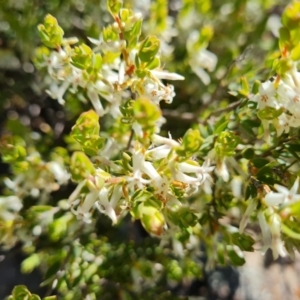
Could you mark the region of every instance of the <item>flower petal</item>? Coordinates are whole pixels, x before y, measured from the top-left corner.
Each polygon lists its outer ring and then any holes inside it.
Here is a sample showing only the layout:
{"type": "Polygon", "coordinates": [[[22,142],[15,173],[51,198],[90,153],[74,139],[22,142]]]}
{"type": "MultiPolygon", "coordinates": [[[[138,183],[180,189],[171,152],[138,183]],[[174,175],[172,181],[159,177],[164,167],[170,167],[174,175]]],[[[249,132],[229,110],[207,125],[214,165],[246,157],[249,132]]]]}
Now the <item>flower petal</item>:
{"type": "Polygon", "coordinates": [[[295,195],[297,193],[299,185],[299,178],[298,176],[294,183],[293,187],[291,188],[290,193],[291,195],[295,195]]]}
{"type": "Polygon", "coordinates": [[[266,205],[272,206],[280,204],[284,202],[285,196],[284,194],[271,192],[269,193],[265,196],[265,202],[268,204],[266,205]]]}
{"type": "Polygon", "coordinates": [[[274,187],[278,192],[287,196],[289,193],[289,191],[286,187],[276,184],[275,183],[274,187]]]}

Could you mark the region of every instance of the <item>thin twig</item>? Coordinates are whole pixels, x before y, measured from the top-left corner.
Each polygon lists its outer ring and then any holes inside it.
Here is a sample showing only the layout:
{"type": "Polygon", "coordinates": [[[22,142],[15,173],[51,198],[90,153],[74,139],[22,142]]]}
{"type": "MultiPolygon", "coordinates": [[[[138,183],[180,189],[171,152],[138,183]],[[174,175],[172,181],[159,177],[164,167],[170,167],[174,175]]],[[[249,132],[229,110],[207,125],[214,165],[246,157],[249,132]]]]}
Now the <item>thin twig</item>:
{"type": "Polygon", "coordinates": [[[236,108],[241,104],[242,100],[239,100],[230,104],[225,108],[224,108],[217,110],[213,111],[203,122],[200,122],[205,125],[212,116],[217,116],[225,112],[231,111],[232,110],[236,108]]]}
{"type": "Polygon", "coordinates": [[[126,150],[129,150],[131,145],[132,140],[133,140],[134,135],[134,131],[132,128],[131,131],[129,139],[127,145],[126,150]]]}
{"type": "MultiPolygon", "coordinates": [[[[219,80],[219,82],[211,96],[211,101],[204,104],[194,113],[186,112],[187,113],[182,113],[169,110],[163,110],[163,114],[166,118],[181,121],[187,123],[196,123],[200,122],[200,114],[208,108],[213,103],[218,100],[218,94],[220,89],[223,88],[223,81],[228,75],[232,68],[236,63],[244,60],[248,52],[252,50],[253,46],[248,46],[245,50],[239,57],[232,61],[226,71],[223,75],[219,80]]],[[[239,106],[242,100],[234,102],[224,109],[217,110],[211,113],[205,122],[213,115],[217,115],[223,112],[229,111],[239,106]]]]}
{"type": "MultiPolygon", "coordinates": [[[[163,110],[163,116],[167,118],[168,119],[172,119],[175,121],[179,121],[184,122],[189,124],[195,122],[196,118],[195,113],[192,113],[188,112],[182,113],[177,111],[167,110],[163,110]]],[[[241,104],[242,100],[238,100],[230,104],[225,108],[219,109],[214,111],[203,121],[200,123],[207,123],[207,122],[212,116],[216,116],[222,113],[233,110],[241,104]]]]}

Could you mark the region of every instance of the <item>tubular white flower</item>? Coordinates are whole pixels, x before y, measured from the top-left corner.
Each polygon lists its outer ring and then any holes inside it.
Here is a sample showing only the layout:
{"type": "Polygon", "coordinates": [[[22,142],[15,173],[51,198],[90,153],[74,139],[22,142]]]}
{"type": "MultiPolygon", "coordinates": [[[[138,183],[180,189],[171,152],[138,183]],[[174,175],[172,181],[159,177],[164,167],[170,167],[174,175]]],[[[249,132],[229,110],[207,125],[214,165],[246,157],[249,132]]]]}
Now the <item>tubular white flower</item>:
{"type": "Polygon", "coordinates": [[[201,166],[197,166],[189,164],[189,163],[184,162],[182,163],[178,163],[178,170],[179,170],[186,173],[195,173],[199,181],[199,185],[201,184],[209,178],[210,178],[209,172],[211,172],[215,169],[214,165],[213,167],[209,167],[209,165],[207,165],[207,163],[209,164],[210,163],[206,161],[206,165],[201,166]]]}
{"type": "Polygon", "coordinates": [[[152,137],[152,142],[156,145],[164,145],[170,147],[170,148],[175,147],[180,145],[180,143],[176,141],[171,138],[166,138],[156,134],[155,133],[152,137]]]}
{"type": "Polygon", "coordinates": [[[115,186],[112,194],[110,198],[110,201],[108,195],[109,195],[109,191],[107,188],[103,187],[99,193],[98,198],[100,199],[96,202],[96,206],[100,212],[105,214],[112,220],[113,224],[117,224],[117,218],[116,214],[115,209],[118,203],[122,196],[122,191],[121,186],[115,186]]]}
{"type": "Polygon", "coordinates": [[[224,159],[221,161],[217,162],[217,165],[215,169],[216,174],[222,178],[225,182],[228,182],[229,180],[229,175],[230,177],[229,172],[227,166],[225,162],[225,159],[224,159]]]}
{"type": "Polygon", "coordinates": [[[208,85],[211,81],[209,74],[203,69],[207,69],[210,72],[214,71],[218,60],[216,55],[206,49],[201,49],[201,50],[194,54],[193,53],[189,63],[193,71],[201,80],[205,85],[208,85]]]}
{"type": "Polygon", "coordinates": [[[47,166],[52,174],[53,174],[56,180],[58,181],[59,185],[63,185],[63,184],[67,183],[70,178],[70,174],[57,162],[53,161],[47,164],[47,166]]]}
{"type": "Polygon", "coordinates": [[[107,111],[107,109],[104,110],[104,109],[98,95],[94,90],[90,88],[87,93],[88,96],[96,112],[100,117],[104,115],[107,111]]]}
{"type": "Polygon", "coordinates": [[[281,239],[281,220],[279,216],[275,214],[273,214],[270,218],[269,223],[270,221],[270,229],[272,236],[272,250],[274,259],[277,259],[279,255],[283,257],[286,256],[287,253],[284,247],[283,241],[281,239]]]}
{"type": "Polygon", "coordinates": [[[165,178],[159,175],[159,174],[152,164],[151,162],[145,161],[142,169],[144,173],[148,175],[152,180],[152,181],[158,195],[159,194],[161,198],[166,198],[168,190],[169,184],[168,180],[165,178]]]}
{"type": "Polygon", "coordinates": [[[133,176],[127,176],[126,179],[128,183],[129,188],[131,189],[135,189],[136,185],[138,189],[143,189],[145,184],[146,185],[148,184],[152,181],[144,179],[142,176],[142,171],[144,167],[144,155],[139,151],[135,152],[134,152],[132,156],[133,172],[133,176]]]}
{"type": "Polygon", "coordinates": [[[142,127],[138,122],[134,121],[132,125],[132,128],[136,136],[140,137],[141,139],[143,136],[143,132],[142,127]]]}
{"type": "Polygon", "coordinates": [[[86,184],[87,180],[84,180],[80,182],[72,193],[69,197],[68,201],[69,203],[70,204],[71,204],[76,201],[79,196],[82,189],[85,184],[86,184]]]}
{"type": "Polygon", "coordinates": [[[166,145],[161,145],[163,146],[159,146],[146,151],[146,155],[148,156],[148,155],[155,160],[160,160],[158,159],[166,158],[170,152],[172,148],[171,147],[166,145]]]}
{"type": "Polygon", "coordinates": [[[159,79],[174,80],[183,80],[186,79],[182,76],[176,73],[171,73],[167,71],[157,70],[152,70],[151,72],[155,77],[159,79]]]}
{"type": "Polygon", "coordinates": [[[242,189],[243,181],[242,177],[238,176],[235,176],[231,181],[231,188],[233,196],[238,199],[242,198],[242,189]]]}
{"type": "Polygon", "coordinates": [[[73,212],[77,217],[78,219],[82,219],[83,221],[87,223],[91,223],[92,222],[91,217],[92,216],[91,211],[93,207],[94,206],[98,196],[98,193],[95,191],[88,193],[83,201],[83,203],[78,205],[77,210],[74,210],[74,206],[72,206],[73,208],[73,212]]]}
{"type": "Polygon", "coordinates": [[[50,85],[50,90],[46,90],[50,97],[57,100],[61,105],[64,105],[65,101],[63,98],[63,97],[65,93],[69,87],[70,86],[70,82],[66,80],[59,86],[58,85],[58,84],[54,82],[50,85]]]}
{"type": "Polygon", "coordinates": [[[281,204],[289,202],[292,203],[300,200],[300,194],[297,194],[298,189],[299,185],[299,178],[298,176],[290,190],[289,191],[286,187],[276,184],[275,183],[274,188],[280,193],[270,192],[265,196],[265,201],[268,206],[272,206],[281,204]]]}
{"type": "Polygon", "coordinates": [[[262,211],[259,211],[258,216],[258,218],[260,226],[262,233],[263,244],[262,253],[265,254],[268,249],[271,248],[271,244],[272,240],[271,233],[268,224],[262,211]]]}

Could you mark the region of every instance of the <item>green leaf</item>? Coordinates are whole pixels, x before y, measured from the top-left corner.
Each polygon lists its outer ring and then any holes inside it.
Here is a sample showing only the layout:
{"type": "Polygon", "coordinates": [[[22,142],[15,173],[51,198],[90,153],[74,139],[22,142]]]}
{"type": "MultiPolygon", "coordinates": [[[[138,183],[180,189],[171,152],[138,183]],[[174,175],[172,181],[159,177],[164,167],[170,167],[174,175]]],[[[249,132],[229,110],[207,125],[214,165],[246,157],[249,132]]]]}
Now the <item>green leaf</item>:
{"type": "Polygon", "coordinates": [[[157,56],[155,56],[153,60],[148,63],[147,62],[146,68],[150,70],[152,70],[160,67],[160,58],[157,56]]]}
{"type": "Polygon", "coordinates": [[[64,236],[67,230],[67,223],[68,219],[65,217],[61,217],[59,218],[54,220],[49,226],[49,235],[51,240],[53,241],[57,241],[64,236]]]}
{"type": "Polygon", "coordinates": [[[278,109],[278,110],[272,107],[267,107],[259,111],[258,112],[257,114],[260,119],[263,120],[272,120],[279,117],[283,112],[283,109],[278,109]]]}
{"type": "Polygon", "coordinates": [[[88,46],[85,44],[80,44],[82,45],[78,46],[75,47],[71,56],[71,64],[80,69],[84,70],[90,67],[92,63],[93,53],[92,49],[88,46]]]}
{"type": "Polygon", "coordinates": [[[182,137],[182,142],[180,146],[176,147],[176,149],[175,150],[179,157],[183,160],[190,157],[197,152],[200,148],[203,142],[203,138],[201,136],[199,129],[192,129],[190,128],[185,134],[183,138],[182,137]]]}
{"type": "MultiPolygon", "coordinates": [[[[261,82],[257,80],[255,80],[253,84],[252,90],[251,91],[253,95],[254,93],[254,95],[258,93],[259,91],[259,87],[260,89],[261,82]]],[[[273,61],[275,59],[272,59],[272,63],[273,61]]]]}
{"type": "Polygon", "coordinates": [[[40,258],[38,254],[35,253],[31,255],[24,260],[23,261],[21,265],[21,271],[24,273],[31,273],[34,269],[40,265],[40,258]]]}
{"type": "Polygon", "coordinates": [[[160,42],[157,37],[153,36],[149,36],[141,43],[140,48],[138,54],[138,56],[142,62],[146,62],[147,63],[152,62],[159,50],[160,46],[160,42]]]}
{"type": "Polygon", "coordinates": [[[32,206],[30,207],[30,211],[32,211],[38,213],[42,213],[50,210],[54,208],[53,207],[49,205],[38,205],[36,206],[32,206]]]}
{"type": "Polygon", "coordinates": [[[82,113],[78,119],[77,119],[76,123],[72,128],[71,136],[81,145],[83,151],[87,154],[93,156],[97,155],[98,151],[100,150],[103,145],[104,141],[99,135],[100,128],[99,121],[99,117],[94,110],[90,110],[90,111],[82,113]]]}
{"type": "Polygon", "coordinates": [[[218,243],[217,248],[217,257],[218,261],[221,265],[225,265],[225,248],[223,244],[218,243]]]}
{"type": "Polygon", "coordinates": [[[279,30],[279,46],[281,51],[288,50],[290,49],[291,45],[291,39],[290,32],[287,28],[283,27],[282,26],[279,30]]]}
{"type": "Polygon", "coordinates": [[[42,41],[47,47],[54,48],[59,48],[62,43],[63,39],[64,32],[60,26],[58,25],[57,21],[54,17],[49,14],[45,17],[44,22],[44,24],[42,24],[38,25],[38,30],[42,41]]]}
{"type": "Polygon", "coordinates": [[[99,54],[93,54],[91,66],[94,71],[97,72],[101,69],[102,65],[102,56],[99,54]]]}
{"type": "Polygon", "coordinates": [[[300,44],[299,44],[295,46],[292,51],[291,58],[292,60],[296,61],[300,60],[300,44]]]}
{"type": "Polygon", "coordinates": [[[300,234],[299,232],[295,232],[295,231],[284,224],[281,224],[281,229],[283,233],[284,233],[291,238],[298,240],[300,240],[300,234]]]}
{"type": "Polygon", "coordinates": [[[176,212],[177,223],[182,229],[195,226],[196,225],[198,221],[198,217],[191,211],[189,207],[180,207],[176,212]]]}
{"type": "Polygon", "coordinates": [[[123,1],[121,0],[107,0],[107,6],[110,13],[111,13],[113,17],[116,17],[119,13],[123,5],[123,1]]]}
{"type": "Polygon", "coordinates": [[[257,188],[253,185],[255,184],[249,183],[246,189],[245,198],[246,200],[250,198],[255,198],[257,195],[257,188]]]}
{"type": "MultiPolygon", "coordinates": [[[[139,38],[141,34],[142,28],[142,19],[140,19],[133,23],[133,25],[129,26],[131,27],[130,30],[126,31],[124,34],[124,36],[128,43],[127,47],[130,49],[135,47],[137,45],[139,38]]],[[[131,21],[130,19],[129,22],[131,21]]]]}
{"type": "Polygon", "coordinates": [[[37,295],[34,294],[30,296],[29,299],[30,300],[41,300],[41,298],[37,295]]]}
{"type": "Polygon", "coordinates": [[[241,88],[237,91],[243,96],[248,97],[248,96],[250,92],[250,90],[248,82],[245,76],[243,76],[240,78],[240,82],[241,88]]]}
{"type": "Polygon", "coordinates": [[[232,132],[230,131],[225,131],[221,133],[220,133],[215,143],[215,148],[216,154],[220,157],[228,156],[232,156],[235,154],[235,150],[238,145],[240,142],[240,138],[232,132]]]}
{"type": "Polygon", "coordinates": [[[286,144],[283,146],[287,149],[292,151],[293,152],[300,152],[300,144],[286,144]]]}
{"type": "Polygon", "coordinates": [[[270,160],[263,158],[255,158],[251,161],[253,165],[253,166],[257,168],[261,168],[270,162],[268,161],[270,160]]]}
{"type": "Polygon", "coordinates": [[[244,251],[248,251],[253,252],[254,250],[253,246],[255,242],[255,240],[250,236],[245,234],[241,234],[237,232],[231,235],[232,239],[232,242],[236,245],[242,250],[244,251]]]}
{"type": "Polygon", "coordinates": [[[102,33],[103,39],[105,42],[110,42],[119,40],[119,38],[118,34],[113,28],[111,25],[108,26],[102,29],[102,33]]]}
{"type": "Polygon", "coordinates": [[[227,119],[226,121],[225,121],[221,124],[220,125],[216,124],[216,127],[214,131],[214,134],[219,134],[225,130],[225,128],[226,130],[229,122],[227,119]]]}
{"type": "Polygon", "coordinates": [[[13,163],[19,161],[23,161],[27,155],[25,147],[25,142],[20,137],[7,135],[8,136],[3,136],[0,140],[0,152],[2,155],[2,160],[7,163],[13,163]]]}
{"type": "Polygon", "coordinates": [[[130,10],[129,9],[125,9],[123,7],[120,11],[120,16],[122,21],[125,22],[128,20],[128,19],[132,14],[130,10]]]}
{"type": "MultiPolygon", "coordinates": [[[[150,137],[155,131],[156,125],[157,120],[161,117],[161,111],[159,107],[154,103],[148,99],[144,98],[138,98],[132,105],[134,118],[141,126],[145,136],[145,134],[150,137]]],[[[146,140],[143,141],[147,142],[146,140]]]]}
{"type": "Polygon", "coordinates": [[[293,3],[289,4],[285,9],[282,15],[282,24],[289,29],[293,29],[299,27],[300,25],[300,3],[296,1],[293,1],[293,3]]]}
{"type": "Polygon", "coordinates": [[[245,259],[237,254],[234,250],[232,246],[228,245],[226,247],[227,249],[227,253],[228,257],[230,260],[232,264],[232,265],[236,266],[240,266],[244,265],[245,261],[245,259]]]}
{"type": "Polygon", "coordinates": [[[70,169],[72,177],[72,180],[79,182],[89,177],[90,176],[94,176],[96,172],[94,166],[88,157],[82,152],[74,152],[71,158],[70,169]]]}
{"type": "Polygon", "coordinates": [[[62,261],[56,260],[58,261],[51,262],[51,264],[47,271],[46,270],[45,279],[48,279],[54,276],[59,271],[62,266],[62,261]]]}
{"type": "Polygon", "coordinates": [[[249,147],[247,148],[245,148],[242,153],[243,157],[249,160],[253,158],[255,153],[254,154],[254,149],[249,147]]]}
{"type": "MultiPolygon", "coordinates": [[[[291,59],[287,58],[282,58],[277,61],[276,62],[274,66],[275,72],[276,72],[281,76],[283,76],[289,71],[293,68],[294,63],[291,59]]],[[[267,107],[270,109],[276,110],[275,109],[275,108],[267,107]]]]}
{"type": "Polygon", "coordinates": [[[25,300],[29,299],[30,293],[25,285],[19,285],[13,288],[12,295],[14,299],[15,300],[25,300]]]}

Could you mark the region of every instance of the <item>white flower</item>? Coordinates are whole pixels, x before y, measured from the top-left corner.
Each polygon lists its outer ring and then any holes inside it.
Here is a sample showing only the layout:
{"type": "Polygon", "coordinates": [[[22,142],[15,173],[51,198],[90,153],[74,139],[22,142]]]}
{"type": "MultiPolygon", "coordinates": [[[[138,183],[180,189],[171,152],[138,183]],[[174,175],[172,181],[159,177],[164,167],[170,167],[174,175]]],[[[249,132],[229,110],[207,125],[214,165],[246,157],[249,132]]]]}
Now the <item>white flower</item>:
{"type": "Polygon", "coordinates": [[[272,237],[272,242],[271,246],[273,254],[274,259],[277,259],[279,255],[283,257],[286,256],[287,253],[285,249],[283,241],[281,239],[281,221],[280,217],[276,214],[274,214],[270,216],[269,222],[270,230],[272,237]]]}
{"type": "Polygon", "coordinates": [[[174,91],[174,86],[168,84],[168,85],[164,87],[163,92],[162,99],[166,101],[166,103],[170,104],[171,102],[172,104],[173,99],[175,96],[176,95],[174,91]]]}
{"type": "Polygon", "coordinates": [[[52,173],[59,184],[60,185],[66,184],[70,178],[70,174],[57,162],[53,161],[47,164],[47,166],[51,173],[52,173]]]}
{"type": "Polygon", "coordinates": [[[288,133],[290,130],[291,125],[290,118],[291,116],[288,115],[284,113],[283,113],[277,118],[279,119],[274,119],[273,122],[275,128],[277,133],[277,136],[280,136],[284,131],[284,133],[288,133]]]}
{"type": "Polygon", "coordinates": [[[296,194],[298,190],[299,184],[299,178],[297,177],[292,188],[289,191],[286,187],[276,184],[275,183],[274,187],[278,192],[279,193],[273,192],[269,192],[265,197],[265,201],[268,206],[272,206],[289,202],[295,202],[299,200],[300,200],[300,194],[296,194]]]}
{"type": "Polygon", "coordinates": [[[99,98],[99,96],[94,89],[90,88],[89,90],[88,88],[87,94],[96,112],[100,117],[104,115],[107,111],[107,107],[105,110],[103,107],[101,102],[99,98]]]}
{"type": "Polygon", "coordinates": [[[156,169],[154,167],[151,162],[145,161],[142,170],[150,177],[155,188],[156,192],[161,198],[165,199],[167,195],[169,184],[167,178],[160,176],[156,169]]]}
{"type": "Polygon", "coordinates": [[[233,196],[238,199],[242,198],[242,191],[243,179],[239,176],[235,176],[231,181],[231,187],[233,196]]]}
{"type": "Polygon", "coordinates": [[[136,136],[141,138],[143,137],[143,133],[142,126],[136,121],[134,121],[132,125],[132,129],[134,132],[136,136]]]}
{"type": "MultiPolygon", "coordinates": [[[[77,207],[77,210],[74,210],[74,206],[72,204],[71,208],[72,212],[76,215],[78,219],[82,219],[83,221],[87,223],[91,223],[92,222],[91,218],[92,214],[91,211],[94,206],[96,201],[98,197],[98,195],[97,191],[93,191],[89,193],[88,193],[81,204],[77,207]]],[[[74,204],[77,204],[77,202],[74,202],[74,204]]]]}
{"type": "Polygon", "coordinates": [[[107,188],[103,187],[99,193],[98,199],[99,197],[99,199],[96,203],[96,207],[97,207],[99,211],[105,214],[112,220],[113,224],[116,224],[117,220],[115,209],[118,203],[122,196],[122,189],[120,185],[118,185],[114,187],[114,188],[111,196],[109,200],[109,191],[107,188]]]}
{"type": "Polygon", "coordinates": [[[193,173],[197,175],[199,185],[203,183],[208,179],[211,179],[211,176],[208,174],[211,172],[215,169],[214,165],[213,167],[209,166],[210,165],[210,161],[209,160],[205,161],[205,162],[203,166],[200,166],[194,165],[184,162],[178,164],[178,170],[179,170],[186,173],[193,173]]]}
{"type": "Polygon", "coordinates": [[[254,97],[250,100],[258,103],[258,107],[259,109],[263,109],[268,106],[269,107],[273,107],[277,109],[280,108],[276,98],[276,90],[273,82],[272,82],[268,80],[260,85],[259,89],[259,93],[254,96],[254,97]]]}
{"type": "Polygon", "coordinates": [[[171,73],[167,71],[159,70],[154,70],[150,71],[155,77],[159,79],[174,80],[183,80],[186,79],[182,76],[176,73],[171,73]]]}
{"type": "Polygon", "coordinates": [[[63,97],[65,93],[69,87],[70,86],[70,82],[66,80],[59,86],[58,85],[58,84],[54,82],[50,85],[50,89],[45,91],[49,94],[50,98],[57,99],[60,104],[63,105],[64,105],[65,101],[63,98],[63,97]]]}
{"type": "Polygon", "coordinates": [[[137,186],[138,189],[143,189],[145,185],[149,184],[150,180],[145,179],[141,176],[143,175],[142,169],[143,171],[145,161],[144,160],[144,155],[139,151],[133,153],[132,157],[133,171],[133,175],[131,176],[127,176],[126,179],[128,183],[129,188],[134,190],[137,186]]]}
{"type": "Polygon", "coordinates": [[[11,195],[13,196],[0,197],[0,220],[9,221],[14,220],[16,216],[15,217],[15,213],[19,212],[22,208],[23,206],[19,197],[15,196],[11,195]]]}
{"type": "Polygon", "coordinates": [[[229,180],[229,175],[230,177],[229,172],[227,166],[225,162],[225,159],[221,159],[223,160],[217,162],[217,165],[215,169],[216,174],[222,178],[225,182],[228,182],[229,180]]]}
{"type": "Polygon", "coordinates": [[[199,31],[193,30],[189,36],[186,47],[189,53],[189,58],[190,56],[189,62],[190,66],[193,71],[201,80],[207,86],[211,81],[209,74],[205,70],[205,69],[211,72],[215,70],[218,61],[217,56],[213,53],[206,49],[206,44],[199,50],[199,31]]]}
{"type": "Polygon", "coordinates": [[[197,52],[193,53],[189,63],[193,71],[201,80],[205,85],[207,85],[211,83],[210,77],[206,71],[204,69],[208,70],[210,72],[214,71],[216,67],[217,63],[218,60],[216,55],[206,49],[202,49],[197,52]]]}
{"type": "Polygon", "coordinates": [[[263,244],[262,253],[265,254],[268,249],[271,248],[273,255],[274,259],[277,259],[279,255],[283,257],[286,256],[286,250],[284,246],[283,242],[281,239],[281,220],[279,216],[272,211],[269,210],[264,212],[260,211],[258,214],[259,223],[262,231],[263,244]],[[265,214],[266,213],[270,214],[268,218],[269,219],[266,219],[265,214]]]}
{"type": "Polygon", "coordinates": [[[262,232],[262,236],[263,244],[262,253],[265,254],[267,250],[271,247],[271,241],[272,239],[270,230],[268,224],[262,211],[259,211],[258,216],[258,218],[260,226],[262,232]]]}
{"type": "Polygon", "coordinates": [[[87,38],[89,39],[91,43],[95,44],[97,47],[92,50],[95,52],[102,50],[101,51],[119,52],[124,46],[124,41],[117,41],[105,42],[103,39],[102,35],[100,35],[98,40],[93,38],[87,38]]]}

